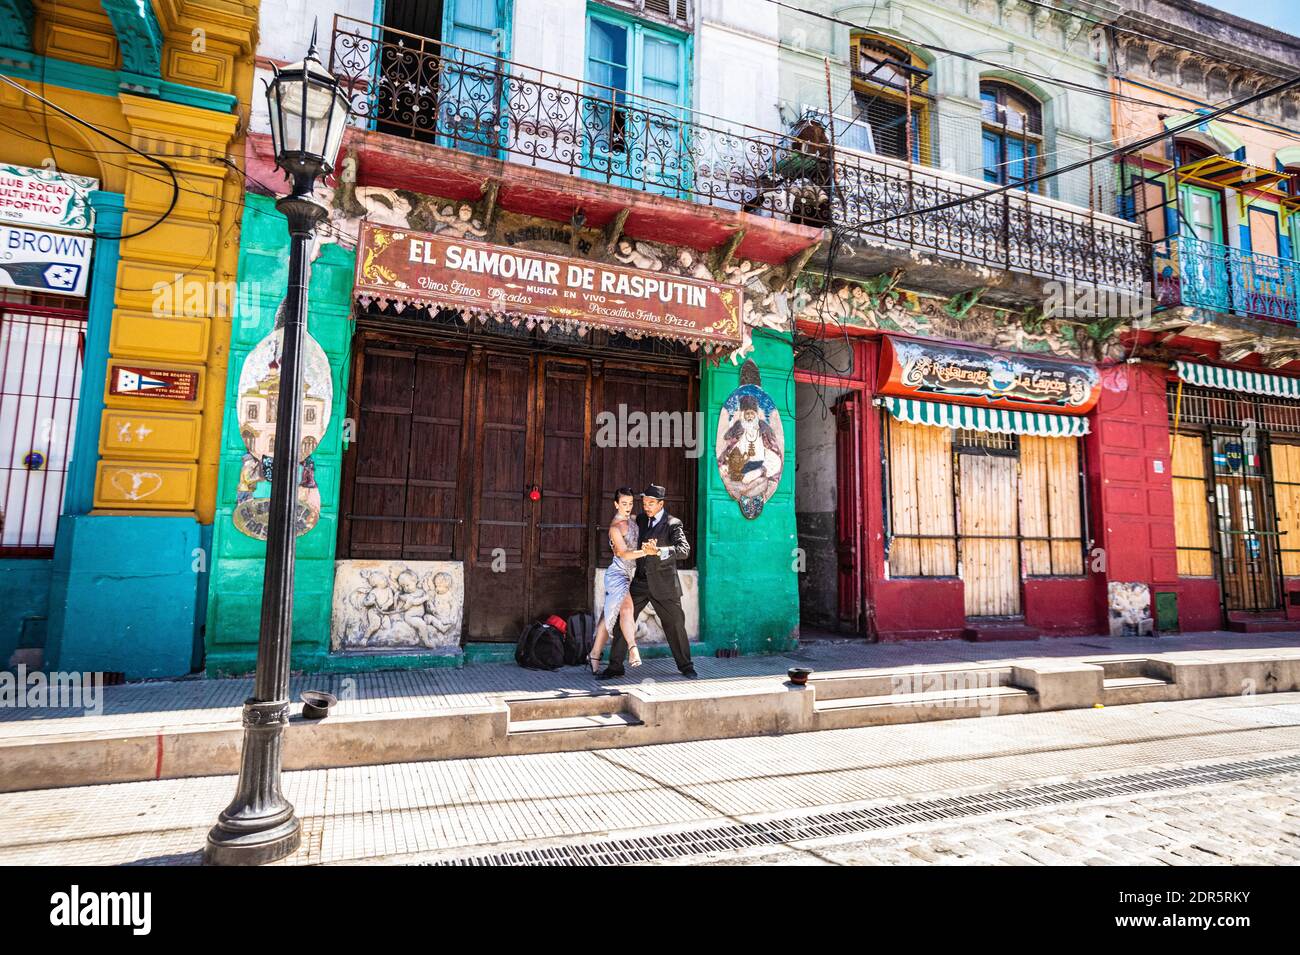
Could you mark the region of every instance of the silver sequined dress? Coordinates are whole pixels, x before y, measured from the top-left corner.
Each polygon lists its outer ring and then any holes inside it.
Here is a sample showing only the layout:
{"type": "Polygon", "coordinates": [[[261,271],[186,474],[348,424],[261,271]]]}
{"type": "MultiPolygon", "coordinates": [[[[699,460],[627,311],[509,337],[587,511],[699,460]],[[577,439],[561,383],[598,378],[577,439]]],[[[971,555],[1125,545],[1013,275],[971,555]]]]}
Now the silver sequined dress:
{"type": "MultiPolygon", "coordinates": [[[[607,630],[612,634],[616,627],[620,607],[630,591],[630,584],[636,568],[636,559],[614,556],[604,575],[604,614],[607,630]]],[[[623,536],[626,550],[637,550],[639,542],[639,528],[634,518],[626,521],[627,529],[623,536]]],[[[612,534],[609,541],[613,551],[612,534]]]]}

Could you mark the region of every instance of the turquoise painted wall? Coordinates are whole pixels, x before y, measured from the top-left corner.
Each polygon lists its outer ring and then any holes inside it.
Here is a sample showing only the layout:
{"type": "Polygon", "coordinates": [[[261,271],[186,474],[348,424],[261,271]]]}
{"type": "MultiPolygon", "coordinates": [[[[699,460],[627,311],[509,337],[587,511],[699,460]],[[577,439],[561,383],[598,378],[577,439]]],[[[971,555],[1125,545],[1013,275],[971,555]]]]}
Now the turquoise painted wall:
{"type": "Polygon", "coordinates": [[[172,677],[191,673],[193,666],[196,608],[203,564],[202,530],[195,518],[64,514],[60,519],[49,589],[49,625],[45,657],[46,667],[53,670],[122,672],[127,679],[172,677]]]}
{"type": "Polygon", "coordinates": [[[739,366],[725,360],[715,368],[705,365],[701,380],[701,403],[709,444],[699,466],[700,533],[697,547],[700,576],[700,637],[710,651],[736,644],[743,653],[787,651],[797,644],[799,613],[797,578],[793,565],[797,538],[794,497],[795,445],[793,354],[789,340],[759,333],[754,338],[755,349],[750,356],[761,372],[762,386],[774,400],[783,422],[785,448],[782,482],[757,519],[747,520],[724,488],[716,463],[716,430],[722,402],[739,384],[739,366]]]}
{"type": "Polygon", "coordinates": [[[42,646],[45,637],[48,611],[48,598],[52,561],[48,559],[13,558],[0,560],[0,671],[7,667],[13,651],[19,647],[42,646]]]}
{"type": "MultiPolygon", "coordinates": [[[[273,329],[275,314],[288,284],[288,235],[285,221],[270,198],[249,193],[243,219],[239,271],[240,293],[232,328],[216,512],[213,528],[210,579],[207,598],[206,669],[210,675],[251,672],[255,665],[266,544],[238,532],[231,519],[244,448],[236,418],[239,377],[247,354],[273,329]]],[[[328,243],[313,263],[309,295],[308,331],[328,356],[334,381],[334,397],[329,426],[313,458],[323,507],[318,524],[297,542],[292,667],[316,671],[327,666],[344,420],[347,416],[346,390],[352,329],[351,302],[355,254],[328,243]]]]}

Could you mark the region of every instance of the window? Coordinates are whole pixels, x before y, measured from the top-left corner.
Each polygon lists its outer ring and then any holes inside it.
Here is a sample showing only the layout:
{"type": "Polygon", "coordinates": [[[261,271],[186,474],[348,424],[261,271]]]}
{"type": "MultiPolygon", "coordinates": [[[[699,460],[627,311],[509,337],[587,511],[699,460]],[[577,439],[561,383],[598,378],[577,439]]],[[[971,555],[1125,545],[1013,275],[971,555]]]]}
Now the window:
{"type": "MultiPolygon", "coordinates": [[[[1042,171],[1042,121],[1040,104],[1025,92],[1002,82],[984,81],[980,84],[984,178],[989,183],[1005,184],[1034,176],[1042,171]]],[[[1040,192],[1038,182],[1027,187],[1030,192],[1040,192]]]]}
{"type": "Polygon", "coordinates": [[[1274,494],[1283,575],[1287,577],[1300,576],[1300,445],[1277,442],[1270,446],[1274,494]]]}
{"type": "Polygon", "coordinates": [[[257,403],[251,401],[246,403],[245,410],[244,419],[249,422],[255,422],[259,421],[259,416],[260,412],[257,403]]]}
{"type": "Polygon", "coordinates": [[[1196,141],[1177,138],[1174,142],[1174,160],[1177,166],[1181,167],[1197,161],[1218,155],[1217,150],[1196,141]]]}
{"type": "Polygon", "coordinates": [[[494,155],[506,145],[510,134],[499,58],[510,56],[510,6],[506,0],[384,0],[381,41],[374,79],[376,129],[483,155],[494,155]]]}
{"type": "Polygon", "coordinates": [[[1084,532],[1079,441],[1073,438],[1012,435],[905,423],[891,418],[887,420],[890,539],[888,558],[891,576],[955,576],[960,571],[965,580],[982,560],[993,557],[1003,576],[1059,576],[1084,574],[1084,532]]]}
{"type": "Polygon", "coordinates": [[[688,101],[687,76],[687,37],[635,20],[592,10],[588,23],[585,101],[581,109],[590,175],[620,183],[645,183],[649,189],[670,194],[690,189],[684,108],[688,101]]]}
{"type": "Polygon", "coordinates": [[[1178,576],[1213,576],[1212,553],[1203,443],[1199,435],[1175,434],[1171,466],[1171,474],[1174,497],[1176,552],[1178,576]]]}
{"type": "Polygon", "coordinates": [[[1177,231],[1173,203],[1167,201],[1164,183],[1160,179],[1139,178],[1131,183],[1127,218],[1133,221],[1141,221],[1145,224],[1148,238],[1153,242],[1160,242],[1177,231]]]}
{"type": "Polygon", "coordinates": [[[905,160],[909,156],[908,113],[911,114],[911,160],[932,165],[928,120],[930,99],[925,89],[930,74],[921,61],[903,47],[878,37],[861,35],[853,37],[851,52],[854,118],[870,127],[874,151],[879,154],[905,160]]]}
{"type": "Polygon", "coordinates": [[[39,297],[0,289],[0,337],[0,556],[48,557],[53,551],[77,423],[86,322],[84,302],[68,299],[71,308],[23,304],[19,299],[39,297]]]}
{"type": "Polygon", "coordinates": [[[1279,184],[1279,188],[1291,196],[1300,196],[1300,166],[1288,166],[1281,169],[1288,177],[1279,184]]]}

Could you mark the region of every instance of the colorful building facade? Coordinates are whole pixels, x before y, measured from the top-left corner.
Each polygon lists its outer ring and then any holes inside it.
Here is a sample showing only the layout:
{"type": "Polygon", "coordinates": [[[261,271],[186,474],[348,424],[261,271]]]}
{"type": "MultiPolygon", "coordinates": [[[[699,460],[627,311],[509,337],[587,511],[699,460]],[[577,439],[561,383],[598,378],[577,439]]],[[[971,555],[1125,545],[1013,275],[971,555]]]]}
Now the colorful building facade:
{"type": "MultiPolygon", "coordinates": [[[[790,199],[766,178],[774,162],[798,152],[785,137],[751,125],[766,115],[757,97],[733,97],[721,118],[700,110],[719,103],[713,78],[739,70],[775,77],[776,35],[742,30],[736,12],[678,3],[656,5],[521,0],[503,4],[386,4],[378,12],[320,4],[321,60],[346,83],[355,113],[337,178],[319,192],[331,210],[312,270],[310,332],[320,349],[315,380],[309,363],[306,395],[324,399],[329,422],[303,459],[294,641],[294,667],[330,670],[439,666],[510,657],[519,632],[532,618],[590,610],[609,555],[604,535],[617,486],[666,485],[668,510],[683,519],[693,553],[679,568],[688,630],[697,651],[788,649],[798,631],[789,293],[823,229],[789,220],[790,199]],[[563,307],[541,312],[520,303],[528,290],[493,271],[484,308],[455,291],[463,282],[426,267],[452,248],[466,261],[533,263],[532,287],[576,273],[563,307]],[[410,257],[384,258],[409,243],[423,266],[407,276],[410,257]]],[[[234,322],[206,633],[206,666],[212,673],[245,672],[254,664],[264,550],[256,515],[269,490],[263,452],[269,423],[247,417],[268,367],[262,355],[284,285],[286,234],[266,195],[249,195],[239,277],[261,294],[234,322]]],[[[311,24],[264,6],[259,64],[263,70],[303,55],[311,24]]],[[[260,117],[247,141],[252,192],[283,190],[260,117]]],[[[647,618],[641,639],[657,653],[663,630],[647,618]]]]}
{"type": "MultiPolygon", "coordinates": [[[[1291,459],[1296,327],[1294,95],[1197,128],[1160,147],[1014,186],[1175,124],[1297,68],[1296,41],[1184,0],[1150,0],[1107,8],[932,0],[851,7],[596,0],[318,2],[290,10],[274,4],[183,46],[183,7],[155,8],[158,74],[132,50],[62,68],[78,110],[165,162],[184,184],[172,208],[169,172],[146,157],[98,154],[62,120],[51,120],[59,172],[99,182],[81,390],[64,398],[79,425],[49,553],[6,551],[15,647],[44,648],[46,664],[146,676],[247,673],[255,664],[279,375],[277,321],[287,281],[287,240],[264,106],[252,81],[305,54],[316,23],[319,57],[349,94],[354,114],[335,175],[317,189],[330,211],[313,251],[299,475],[293,668],[313,671],[427,667],[506,659],[529,620],[593,609],[609,559],[605,536],[614,488],[661,483],[694,548],[679,573],[694,653],[781,651],[824,631],[884,641],[1287,626],[1300,569],[1289,545],[1300,462],[1291,459]]],[[[85,33],[96,16],[36,8],[25,76],[54,76],[42,45],[85,33]]],[[[12,103],[19,167],[42,168],[46,121],[12,103]]],[[[16,441],[13,471],[31,476],[41,447],[16,441]]],[[[77,320],[28,297],[20,304],[44,322],[77,320]]],[[[656,619],[640,624],[642,645],[667,653],[656,619]]]]}
{"type": "Polygon", "coordinates": [[[0,628],[0,660],[65,670],[103,670],[130,678],[186,674],[202,663],[198,648],[214,505],[229,322],[244,189],[239,163],[256,25],[254,4],[231,3],[215,9],[178,0],[54,4],[16,0],[0,7],[5,28],[0,70],[13,81],[0,87],[0,120],[7,128],[0,162],[5,178],[5,279],[0,297],[3,344],[4,535],[0,563],[5,620],[0,628]],[[81,213],[50,218],[53,197],[81,213]]]}
{"type": "MultiPolygon", "coordinates": [[[[1153,316],[1139,325],[1130,380],[1145,393],[1148,464],[1168,459],[1169,490],[1149,465],[1147,483],[1160,486],[1161,518],[1145,572],[1157,589],[1167,593],[1168,612],[1183,628],[1290,629],[1297,610],[1291,595],[1299,586],[1293,468],[1296,454],[1300,300],[1296,254],[1300,184],[1300,98],[1293,90],[1219,119],[1208,120],[1126,160],[1126,174],[1133,217],[1144,223],[1153,245],[1153,316]]],[[[1114,26],[1116,45],[1116,135],[1132,137],[1171,127],[1293,75],[1300,64],[1300,39],[1184,0],[1128,3],[1114,26]],[[1188,50],[1188,33],[1200,39],[1188,50]]]]}

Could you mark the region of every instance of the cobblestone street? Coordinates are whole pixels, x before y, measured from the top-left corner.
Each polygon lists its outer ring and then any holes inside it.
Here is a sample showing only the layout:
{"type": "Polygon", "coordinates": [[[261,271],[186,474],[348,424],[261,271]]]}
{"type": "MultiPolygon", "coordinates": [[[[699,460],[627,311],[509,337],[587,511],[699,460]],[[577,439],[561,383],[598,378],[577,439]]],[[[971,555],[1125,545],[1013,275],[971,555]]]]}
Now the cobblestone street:
{"type": "Polygon", "coordinates": [[[714,854],[694,864],[969,865],[1300,865],[1300,774],[1280,778],[1227,784],[1171,794],[1102,801],[1075,807],[1047,809],[1009,816],[964,821],[960,824],[917,826],[869,839],[811,841],[773,852],[714,854]]]}

